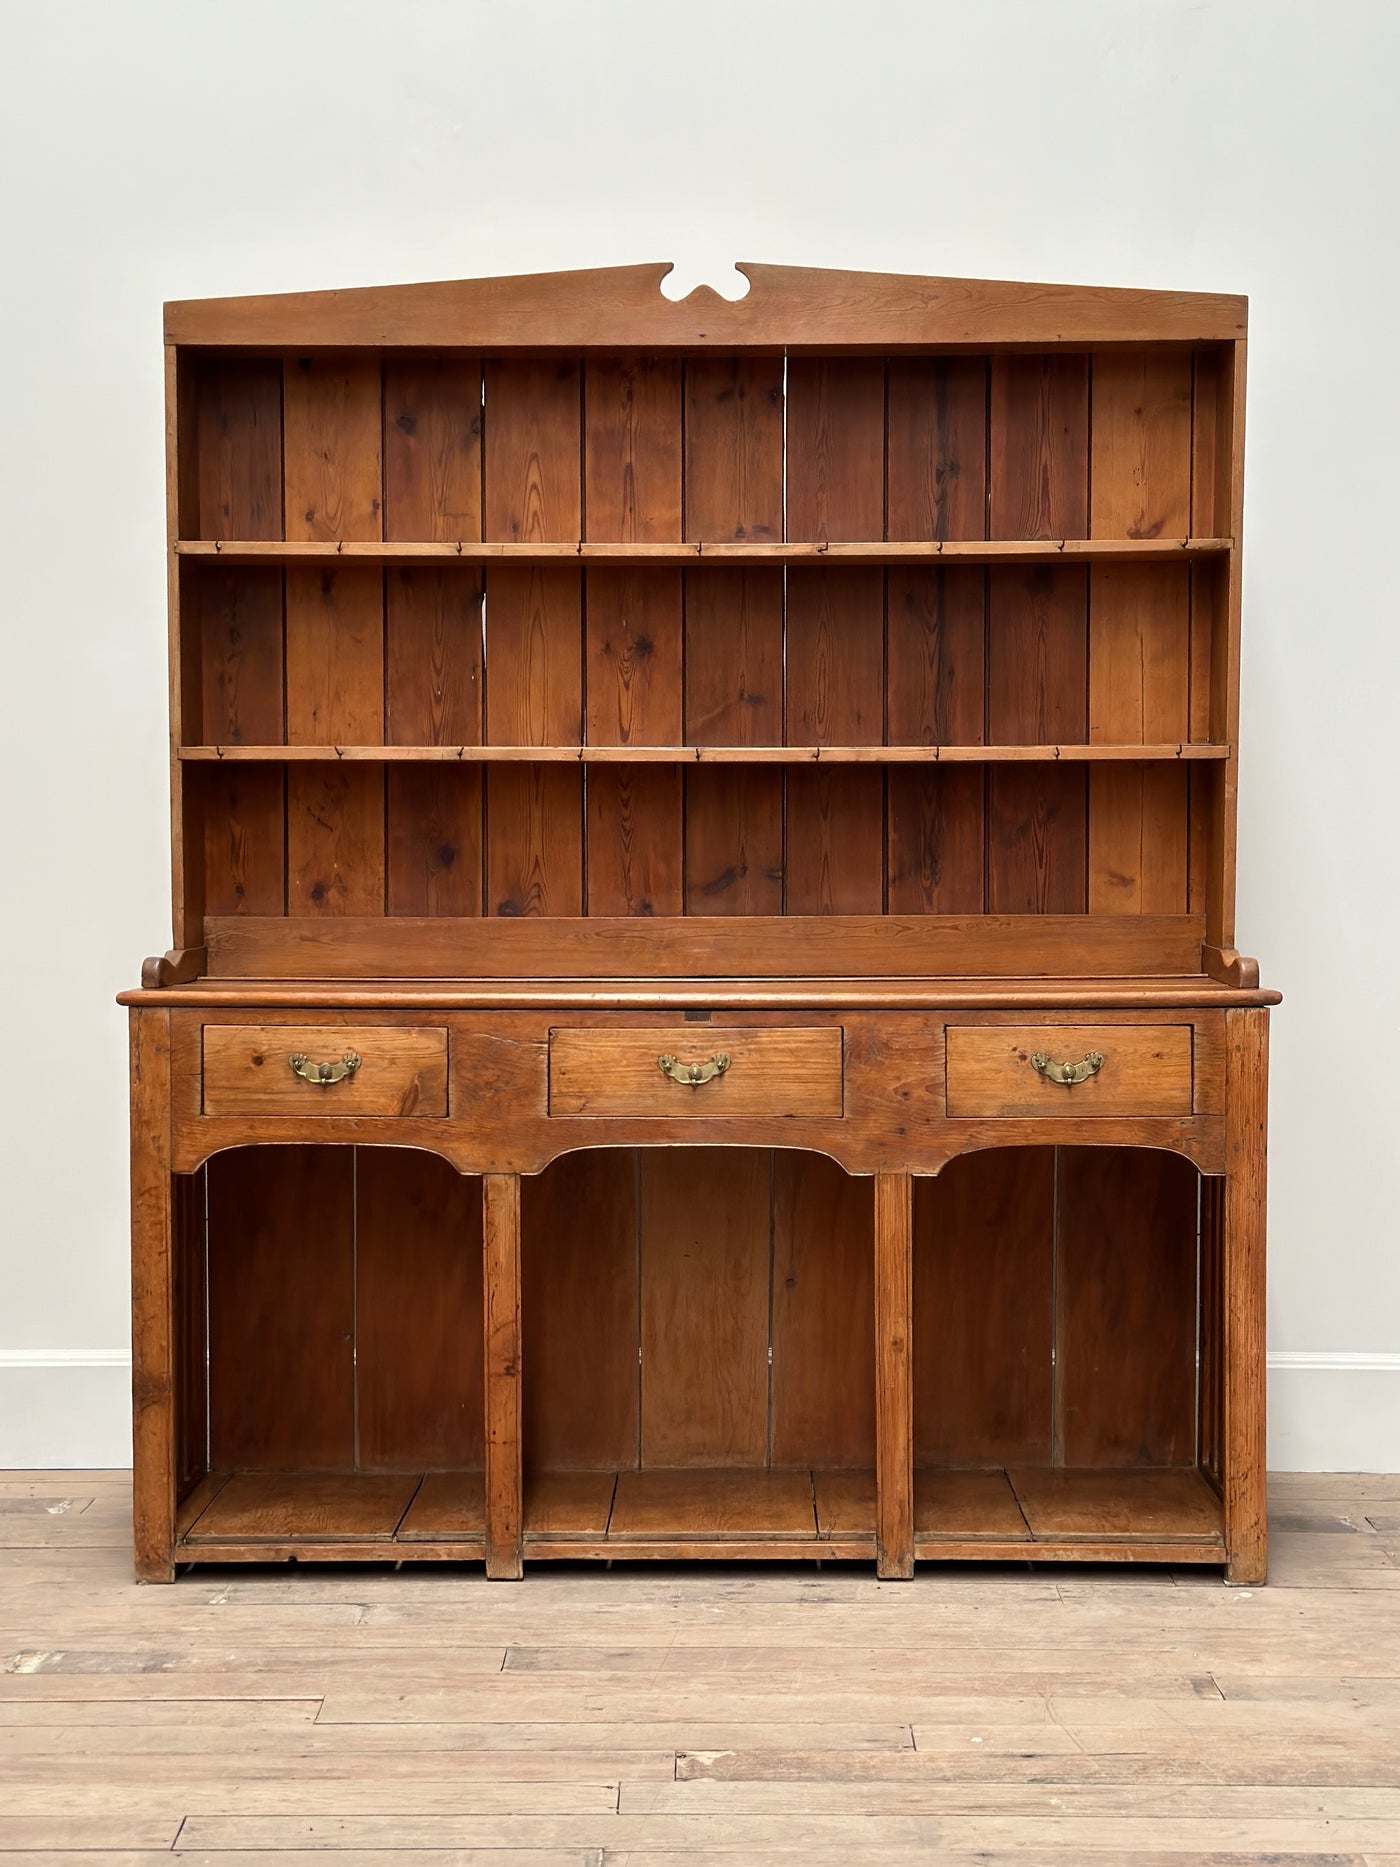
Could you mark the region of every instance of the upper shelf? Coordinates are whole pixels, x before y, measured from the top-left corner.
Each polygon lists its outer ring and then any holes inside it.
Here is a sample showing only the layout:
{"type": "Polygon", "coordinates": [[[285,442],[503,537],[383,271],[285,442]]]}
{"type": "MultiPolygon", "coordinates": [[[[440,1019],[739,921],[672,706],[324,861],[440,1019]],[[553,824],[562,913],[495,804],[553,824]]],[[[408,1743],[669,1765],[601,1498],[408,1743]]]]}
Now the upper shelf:
{"type": "Polygon", "coordinates": [[[1126,763],[1227,760],[1231,749],[1223,744],[1196,742],[1168,744],[984,745],[888,746],[884,745],[694,746],[605,745],[187,745],[179,748],[179,760],[187,762],[228,761],[250,763],[408,762],[642,764],[821,764],[1038,763],[1126,763]]]}
{"type": "Polygon", "coordinates": [[[277,563],[339,559],[396,564],[451,560],[683,565],[697,562],[770,564],[821,563],[877,565],[944,561],[980,564],[1076,561],[1152,562],[1224,556],[1234,547],[1231,538],[808,542],[687,542],[645,543],[580,541],[512,543],[471,541],[379,542],[252,540],[176,540],[172,547],[177,556],[238,564],[277,563]]]}

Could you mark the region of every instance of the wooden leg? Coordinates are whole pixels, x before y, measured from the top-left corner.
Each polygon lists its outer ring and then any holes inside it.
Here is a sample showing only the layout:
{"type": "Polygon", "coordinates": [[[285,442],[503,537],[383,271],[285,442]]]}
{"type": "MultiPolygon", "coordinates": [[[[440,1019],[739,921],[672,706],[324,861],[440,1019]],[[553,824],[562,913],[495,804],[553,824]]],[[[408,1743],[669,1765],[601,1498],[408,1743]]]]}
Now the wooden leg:
{"type": "Polygon", "coordinates": [[[173,1281],[174,1214],[170,1165],[170,1046],[169,1013],[135,1008],[130,1014],[132,1331],[133,1389],[133,1508],[135,1575],[139,1581],[173,1581],[176,1466],[174,1403],[174,1326],[173,1281]]]}
{"type": "Polygon", "coordinates": [[[1228,1581],[1240,1584],[1263,1583],[1267,1576],[1266,1467],[1266,1295],[1265,1242],[1267,1122],[1268,1013],[1261,1009],[1241,1009],[1226,1013],[1226,1173],[1223,1238],[1224,1381],[1221,1462],[1228,1581]]]}
{"type": "Polygon", "coordinates": [[[485,1355],[485,1488],[486,1574],[493,1579],[520,1579],[523,1570],[522,1527],[521,1356],[520,1275],[521,1208],[520,1179],[518,1174],[487,1174],[483,1176],[485,1355]]]}
{"type": "Polygon", "coordinates": [[[913,1304],[912,1177],[906,1173],[882,1173],[875,1176],[876,1472],[876,1540],[878,1576],[889,1579],[908,1579],[914,1573],[913,1500],[912,1368],[911,1351],[913,1304]]]}

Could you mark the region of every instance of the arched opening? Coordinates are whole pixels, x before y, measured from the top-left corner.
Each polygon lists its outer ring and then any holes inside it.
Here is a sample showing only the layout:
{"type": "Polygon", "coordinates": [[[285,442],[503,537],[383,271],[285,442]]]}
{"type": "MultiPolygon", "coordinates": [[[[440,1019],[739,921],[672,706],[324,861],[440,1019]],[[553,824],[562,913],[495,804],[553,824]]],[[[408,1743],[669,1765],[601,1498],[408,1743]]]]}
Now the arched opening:
{"type": "Polygon", "coordinates": [[[1213,1241],[1200,1173],[1181,1155],[1147,1148],[1083,1146],[998,1148],[957,1157],[935,1178],[916,1180],[914,1203],[914,1423],[916,1548],[925,1557],[962,1538],[992,1537],[1010,1542],[1121,1536],[1198,1537],[1220,1528],[1219,1488],[1213,1485],[1213,1241]]]}
{"type": "Polygon", "coordinates": [[[791,1150],[670,1147],[605,1149],[565,1155],[522,1187],[523,1503],[526,1556],[566,1555],[602,1545],[618,1556],[661,1553],[669,1539],[710,1538],[717,1553],[741,1551],[745,1538],[777,1539],[794,1551],[870,1555],[874,1529],[873,1187],[822,1155],[791,1150]]]}

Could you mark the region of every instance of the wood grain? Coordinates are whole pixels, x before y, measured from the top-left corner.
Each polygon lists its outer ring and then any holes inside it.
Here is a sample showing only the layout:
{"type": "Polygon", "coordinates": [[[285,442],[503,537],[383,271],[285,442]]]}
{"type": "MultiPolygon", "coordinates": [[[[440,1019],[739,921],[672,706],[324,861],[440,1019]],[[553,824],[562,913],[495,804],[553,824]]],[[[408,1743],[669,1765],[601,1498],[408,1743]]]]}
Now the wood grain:
{"type": "Polygon", "coordinates": [[[283,533],[282,464],[282,367],[276,359],[206,356],[196,366],[194,398],[197,453],[191,464],[198,486],[197,535],[205,539],[282,539],[283,533]]]}
{"type": "Polygon", "coordinates": [[[584,369],[584,463],[586,532],[591,540],[664,543],[681,537],[682,449],[681,420],[682,402],[680,361],[673,357],[628,354],[618,356],[588,355],[584,369]]]}
{"type": "Polygon", "coordinates": [[[872,1183],[852,1176],[823,1156],[784,1150],[774,1155],[772,1313],[771,1456],[774,1466],[820,1465],[871,1469],[875,1457],[873,1264],[874,1256],[872,1183]]]}
{"type": "Polygon", "coordinates": [[[557,1028],[550,1033],[549,1088],[551,1114],[563,1116],[626,1116],[663,1119],[692,1117],[738,1119],[764,1114],[840,1117],[842,1110],[842,1045],[840,1029],[743,1028],[727,1024],[714,1033],[693,1025],[660,1025],[641,1029],[557,1028]],[[731,1060],[724,1072],[696,1088],[670,1079],[657,1066],[660,1055],[674,1055],[682,1065],[711,1062],[720,1051],[731,1060]]]}
{"type": "Polygon", "coordinates": [[[1048,1461],[1051,1448],[1052,1393],[1055,1149],[1043,1146],[972,1153],[951,1161],[937,1177],[914,1182],[914,1458],[917,1466],[959,1466],[1048,1461]]]}
{"type": "MultiPolygon", "coordinates": [[[[884,684],[884,583],[879,571],[793,569],[787,579],[785,646],[785,736],[790,743],[879,745],[883,736],[884,684]]],[[[787,777],[786,911],[793,914],[880,913],[883,903],[884,786],[878,769],[846,771],[792,770],[787,777]]]]}
{"type": "Polygon", "coordinates": [[[446,1028],[330,1025],[208,1026],[203,1043],[203,1111],[209,1115],[307,1115],[311,1112],[379,1116],[441,1116],[447,1113],[447,1035],[446,1028]],[[305,1054],[312,1064],[339,1061],[349,1051],[361,1056],[361,1064],[352,1074],[327,1087],[304,1080],[289,1065],[290,1054],[305,1054]]]}
{"type": "Polygon", "coordinates": [[[885,365],[879,357],[798,357],[789,358],[786,379],[786,536],[798,540],[860,540],[881,537],[884,527],[885,365]]]}
{"type": "Polygon", "coordinates": [[[1223,1497],[1230,1580],[1243,1584],[1264,1582],[1268,1572],[1266,1493],[1266,1249],[1268,1015],[1240,1009],[1226,1013],[1227,1172],[1224,1195],[1222,1280],[1224,1290],[1222,1456],[1223,1497]]]}
{"type": "Polygon", "coordinates": [[[376,569],[366,566],[321,568],[293,566],[286,572],[286,737],[289,744],[370,744],[383,742],[385,669],[383,575],[376,569]]]}
{"type": "Polygon", "coordinates": [[[1081,538],[1089,536],[1089,366],[1087,357],[1072,355],[995,355],[990,368],[989,483],[989,536],[996,538],[1081,538]]]}
{"type": "Polygon", "coordinates": [[[212,915],[280,916],[286,909],[286,777],[280,768],[220,765],[184,771],[185,794],[202,835],[187,851],[186,862],[201,876],[205,911],[212,915]]]}
{"type": "Polygon", "coordinates": [[[198,630],[202,701],[200,729],[205,744],[279,744],[284,734],[283,640],[283,575],[273,568],[224,569],[201,565],[189,588],[189,608],[198,630]]]}
{"type": "Polygon", "coordinates": [[[557,1530],[559,1525],[532,1518],[530,1485],[547,1474],[587,1468],[635,1467],[639,1457],[639,1247],[636,1155],[633,1149],[609,1149],[568,1154],[522,1185],[523,1451],[526,1476],[525,1529],[557,1530]]]}
{"type": "Polygon", "coordinates": [[[1071,1147],[1059,1149],[1057,1222],[1056,1461],[1070,1467],[1182,1466],[1195,1464],[1197,1230],[1199,1177],[1188,1162],[1162,1152],[1071,1147]]]}
{"type": "Polygon", "coordinates": [[[1158,1472],[1049,1470],[1042,1468],[1017,1468],[1008,1475],[1033,1538],[1083,1538],[1152,1537],[1159,1540],[1220,1536],[1220,1502],[1194,1471],[1158,1472]]]}
{"type": "Polygon", "coordinates": [[[132,1402],[135,1470],[133,1509],[134,1562],[137,1580],[172,1580],[176,1463],[175,1366],[180,1347],[175,1338],[174,1275],[175,1240],[169,1141],[170,1080],[170,1022],[162,1011],[134,1011],[129,1014],[131,1137],[132,1402]]]}
{"type": "Polygon", "coordinates": [[[675,1536],[714,1538],[811,1539],[816,1533],[811,1473],[806,1471],[734,1470],[726,1468],[714,1471],[640,1471],[619,1473],[608,1541],[675,1536]]]}
{"type": "Polygon", "coordinates": [[[582,535],[581,494],[581,379],[578,361],[570,357],[529,359],[503,357],[486,359],[484,538],[523,542],[578,541],[582,535]]]}
{"type": "Polygon", "coordinates": [[[448,358],[386,358],[384,366],[384,535],[386,540],[479,540],[482,535],[482,378],[480,358],[467,355],[448,358]]]}
{"type": "Polygon", "coordinates": [[[1192,360],[1188,353],[1129,351],[1096,355],[1092,369],[1091,535],[1142,538],[1185,535],[1191,528],[1192,466],[1192,360]]]}
{"type": "Polygon", "coordinates": [[[783,408],[782,359],[776,356],[741,355],[687,358],[684,373],[685,538],[691,540],[777,541],[783,537],[783,408]]]}
{"type": "Polygon", "coordinates": [[[479,917],[483,906],[483,781],[480,767],[425,764],[393,768],[386,773],[386,912],[392,916],[479,917]]]}
{"type": "Polygon", "coordinates": [[[949,1027],[947,1034],[947,1106],[950,1117],[1018,1117],[1072,1112],[1076,1120],[1121,1114],[1185,1114],[1193,1107],[1192,1033],[1188,1026],[1083,1027],[949,1027]],[[1104,1058],[1100,1071],[1077,1084],[1058,1084],[1035,1070],[1030,1058],[1047,1053],[1053,1062],[1075,1064],[1094,1053],[1104,1058]]]}
{"type": "Polygon", "coordinates": [[[485,1519],[483,1474],[479,1471],[426,1472],[395,1534],[396,1542],[447,1542],[479,1546],[483,1543],[485,1519]]]}
{"type": "Polygon", "coordinates": [[[356,1149],[355,1221],[356,1466],[362,1470],[412,1471],[469,1468],[479,1473],[483,1458],[483,1301],[481,1196],[479,1184],[437,1157],[403,1148],[356,1149]]]}
{"type": "Polygon", "coordinates": [[[288,1472],[349,1470],[354,1461],[353,1155],[346,1149],[295,1146],[228,1151],[209,1162],[209,1453],[211,1468],[288,1472]]]}
{"type": "Polygon", "coordinates": [[[285,482],[285,532],[288,540],[378,540],[382,538],[382,408],[380,364],[375,356],[322,353],[287,358],[283,374],[283,466],[285,482]]]}
{"type": "Polygon", "coordinates": [[[384,684],[385,738],[386,744],[460,746],[481,744],[483,724],[483,679],[482,578],[473,568],[400,568],[388,572],[385,581],[386,612],[384,684]]]}
{"type": "Polygon", "coordinates": [[[294,917],[333,917],[383,914],[385,897],[385,838],[384,775],[382,769],[366,765],[312,766],[291,767],[287,776],[287,913],[294,917]]]}
{"type": "MultiPolygon", "coordinates": [[[[1155,743],[1189,737],[1190,640],[1191,616],[1189,573],[1185,566],[1150,570],[1095,566],[1090,572],[1089,733],[1091,741],[1116,744],[1155,743]]],[[[1089,903],[1091,912],[1173,912],[1187,902],[1188,773],[1166,767],[1141,765],[1091,772],[1089,779],[1089,903]]]]}
{"type": "Polygon", "coordinates": [[[908,1174],[878,1173],[874,1180],[874,1310],[875,1332],[876,1548],[877,1574],[886,1579],[907,1579],[913,1575],[914,1551],[913,1492],[913,1180],[908,1174]]]}
{"type": "Polygon", "coordinates": [[[1001,1471],[945,1470],[918,1469],[914,1477],[914,1523],[916,1543],[942,1538],[1030,1541],[1030,1531],[1005,1474],[1001,1471]]]}
{"type": "MultiPolygon", "coordinates": [[[[770,1225],[770,1156],[760,1149],[702,1149],[644,1151],[641,1158],[642,1287],[641,1292],[642,1466],[663,1468],[750,1467],[767,1463],[770,1225]]],[[[622,1479],[614,1512],[614,1534],[626,1520],[622,1479]]]]}
{"type": "Polygon", "coordinates": [[[292,1536],[300,1540],[332,1542],[347,1538],[385,1542],[391,1540],[417,1489],[418,1477],[401,1474],[267,1474],[234,1474],[187,1534],[192,1542],[278,1541],[292,1536]]]}
{"type": "Polygon", "coordinates": [[[482,1176],[482,1209],[485,1335],[484,1350],[484,1418],[486,1574],[493,1579],[519,1579],[522,1573],[522,1431],[521,1252],[521,1184],[519,1175],[492,1173],[482,1176]]]}
{"type": "Polygon", "coordinates": [[[892,356],[888,365],[887,536],[892,540],[979,540],[987,536],[988,363],[981,357],[928,358],[892,356]]]}

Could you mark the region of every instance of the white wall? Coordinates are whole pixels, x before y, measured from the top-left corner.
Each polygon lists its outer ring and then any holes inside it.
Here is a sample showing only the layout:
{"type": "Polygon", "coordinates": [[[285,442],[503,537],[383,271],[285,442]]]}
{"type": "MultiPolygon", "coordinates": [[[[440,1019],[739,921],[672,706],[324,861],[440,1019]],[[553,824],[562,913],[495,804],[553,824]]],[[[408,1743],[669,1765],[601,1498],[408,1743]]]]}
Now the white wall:
{"type": "Polygon", "coordinates": [[[368,0],[131,1],[5,8],[0,170],[4,177],[0,760],[3,764],[3,1179],[0,1183],[0,1462],[121,1462],[125,1457],[126,1220],[124,1026],[111,997],[167,939],[161,300],[676,258],[688,278],[718,277],[734,258],[972,276],[1239,291],[1252,296],[1239,933],[1288,1000],[1275,1019],[1270,1319],[1276,1464],[1400,1468],[1400,1252],[1397,1240],[1400,1006],[1389,946],[1398,917],[1394,714],[1400,656],[1392,528],[1400,507],[1396,109],[1400,11],[1386,0],[864,0],[864,4],[537,0],[535,6],[368,0]]]}

